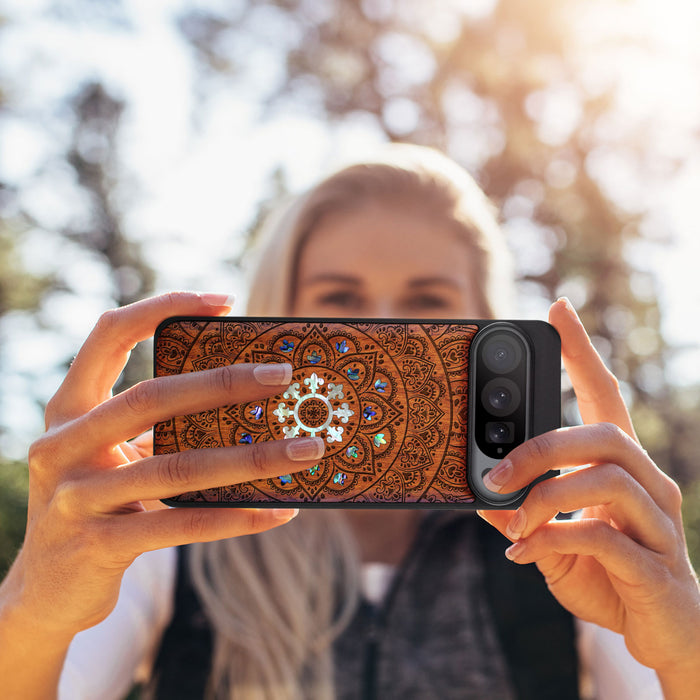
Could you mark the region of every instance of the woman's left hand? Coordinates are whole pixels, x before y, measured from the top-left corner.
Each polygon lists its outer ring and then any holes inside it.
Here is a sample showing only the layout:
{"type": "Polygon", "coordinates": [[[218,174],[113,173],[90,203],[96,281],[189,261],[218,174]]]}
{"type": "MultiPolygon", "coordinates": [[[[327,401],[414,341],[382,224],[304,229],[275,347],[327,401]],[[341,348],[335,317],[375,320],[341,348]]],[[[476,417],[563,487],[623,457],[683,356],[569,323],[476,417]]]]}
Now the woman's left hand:
{"type": "Polygon", "coordinates": [[[700,687],[700,588],[688,556],[681,518],[681,494],[677,484],[658,468],[638,442],[616,378],[605,367],[568,300],[559,300],[550,308],[550,321],[561,335],[563,360],[575,391],[584,425],[556,430],[534,438],[515,448],[484,480],[489,488],[505,493],[516,491],[551,469],[575,469],[535,484],[518,511],[484,511],[479,514],[516,543],[507,550],[507,556],[517,563],[535,563],[544,576],[551,592],[573,615],[623,634],[629,651],[639,662],[656,669],[667,697],[688,697],[700,687]],[[558,512],[568,512],[582,509],[581,518],[567,521],[552,520],[558,512]]]}

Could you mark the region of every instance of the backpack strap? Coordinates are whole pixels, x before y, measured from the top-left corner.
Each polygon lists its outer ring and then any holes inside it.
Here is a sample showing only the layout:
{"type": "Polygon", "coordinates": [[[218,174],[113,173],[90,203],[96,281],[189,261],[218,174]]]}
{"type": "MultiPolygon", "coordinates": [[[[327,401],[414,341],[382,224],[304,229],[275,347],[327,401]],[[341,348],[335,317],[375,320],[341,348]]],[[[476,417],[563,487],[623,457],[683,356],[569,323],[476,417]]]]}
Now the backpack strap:
{"type": "Polygon", "coordinates": [[[503,651],[511,671],[513,685],[520,700],[579,700],[578,665],[573,616],[560,605],[549,591],[542,575],[534,564],[520,565],[510,561],[505,557],[504,552],[510,542],[494,528],[479,518],[485,568],[485,581],[491,610],[503,651]]]}
{"type": "Polygon", "coordinates": [[[213,654],[213,636],[210,624],[198,598],[189,574],[188,557],[188,546],[177,546],[177,573],[173,617],[163,636],[158,654],[155,661],[152,676],[145,694],[148,698],[168,698],[168,700],[188,700],[205,697],[205,690],[210,673],[213,654]]]}

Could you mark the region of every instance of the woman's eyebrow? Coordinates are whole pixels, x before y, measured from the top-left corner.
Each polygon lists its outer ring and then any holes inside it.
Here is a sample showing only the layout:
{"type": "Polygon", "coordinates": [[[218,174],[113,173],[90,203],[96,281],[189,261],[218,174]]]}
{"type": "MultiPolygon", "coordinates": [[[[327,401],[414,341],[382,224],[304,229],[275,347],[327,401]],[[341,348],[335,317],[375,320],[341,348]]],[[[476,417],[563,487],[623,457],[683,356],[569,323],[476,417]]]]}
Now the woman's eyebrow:
{"type": "Polygon", "coordinates": [[[305,284],[320,283],[340,283],[353,286],[360,286],[360,281],[358,278],[351,275],[330,273],[321,273],[307,278],[301,281],[305,284]]]}
{"type": "Polygon", "coordinates": [[[417,288],[429,286],[446,286],[452,288],[459,288],[459,284],[458,281],[451,278],[447,278],[438,276],[432,277],[416,278],[409,281],[408,286],[412,288],[417,288]]]}

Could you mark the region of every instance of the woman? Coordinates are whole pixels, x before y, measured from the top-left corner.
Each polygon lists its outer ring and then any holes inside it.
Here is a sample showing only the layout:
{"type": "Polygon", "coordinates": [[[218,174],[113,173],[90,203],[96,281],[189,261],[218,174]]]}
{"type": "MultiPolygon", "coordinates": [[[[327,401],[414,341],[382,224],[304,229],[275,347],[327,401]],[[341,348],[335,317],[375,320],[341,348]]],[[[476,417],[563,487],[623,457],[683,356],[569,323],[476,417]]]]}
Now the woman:
{"type": "MultiPolygon", "coordinates": [[[[122,627],[129,614],[113,615],[75,644],[93,646],[105,629],[113,644],[99,656],[101,666],[119,669],[113,678],[105,677],[102,698],[136,661],[121,661],[164,636],[156,666],[155,692],[165,698],[168,679],[184,687],[191,669],[178,673],[184,660],[175,653],[199,627],[212,642],[210,688],[242,698],[357,697],[378,691],[377,697],[516,697],[528,672],[513,669],[511,636],[536,639],[538,628],[498,630],[499,605],[488,596],[491,547],[478,548],[493,529],[474,525],[478,519],[458,514],[444,523],[416,511],[310,512],[266,534],[240,538],[290,521],[295,511],[157,509],[151,501],[183,492],[303,469],[317,462],[323,447],[313,437],[190,453],[180,458],[148,456],[148,438],[125,441],[170,416],[281,393],[289,380],[290,367],[240,366],[145,382],[113,398],[110,391],[133,344],[150,336],[161,318],[176,314],[222,314],[231,307],[224,296],[181,294],[150,299],[103,315],[47,409],[47,433],[31,448],[29,517],[25,544],[0,590],[0,664],[8,697],[45,697],[54,693],[72,637],[107,617],[116,604],[124,571],[140,552],[187,542],[219,541],[190,548],[188,566],[179,565],[174,614],[158,602],[171,587],[158,564],[173,567],[172,549],[151,558],[151,592],[142,585],[116,609],[131,605],[149,612],[131,617],[151,622],[145,633],[122,627]],[[359,586],[370,596],[400,596],[410,582],[414,605],[393,621],[391,646],[383,638],[362,648],[393,659],[394,678],[387,679],[371,654],[361,659],[354,642],[367,632],[368,606],[356,606],[359,586]],[[436,581],[449,585],[456,570],[469,588],[466,604],[435,613],[422,628],[415,626],[431,596],[413,593],[436,581]],[[421,552],[436,569],[406,565],[425,538],[433,537],[421,552]],[[438,690],[444,678],[465,678],[438,690]],[[358,582],[360,571],[381,581],[358,582]],[[472,665],[457,654],[467,646],[472,665]],[[360,668],[369,687],[355,677],[360,668]],[[432,635],[426,653],[423,635],[432,635]]],[[[667,698],[690,698],[700,682],[700,591],[684,545],[678,487],[655,466],[638,444],[615,379],[604,367],[570,305],[561,299],[551,307],[550,318],[562,337],[563,357],[577,394],[585,425],[547,434],[516,448],[489,476],[492,490],[514,491],[550,469],[587,465],[536,486],[518,512],[486,512],[481,515],[514,542],[506,555],[517,563],[536,562],[552,594],[574,615],[621,634],[635,659],[655,669],[667,698]],[[556,512],[583,509],[582,520],[550,523],[556,512]]],[[[497,228],[482,194],[463,170],[432,151],[406,147],[381,162],[341,171],[294,204],[268,231],[248,307],[249,313],[332,316],[482,317],[505,314],[504,281],[509,278],[497,228]]],[[[512,575],[492,577],[495,589],[512,575]]]]}

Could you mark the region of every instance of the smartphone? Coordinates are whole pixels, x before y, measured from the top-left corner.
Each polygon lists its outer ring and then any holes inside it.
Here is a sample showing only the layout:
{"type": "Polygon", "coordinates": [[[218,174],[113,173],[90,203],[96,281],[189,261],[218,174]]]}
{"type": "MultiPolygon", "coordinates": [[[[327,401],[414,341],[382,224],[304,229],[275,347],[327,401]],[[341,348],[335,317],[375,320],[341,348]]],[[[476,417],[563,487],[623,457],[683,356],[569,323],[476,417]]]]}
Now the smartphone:
{"type": "Polygon", "coordinates": [[[326,453],[319,463],[301,472],[183,494],[163,501],[171,506],[275,506],[334,507],[516,508],[530,487],[508,494],[497,494],[484,487],[483,478],[511,449],[529,438],[560,426],[561,361],[559,336],[552,326],[543,321],[346,319],[247,317],[172,317],[160,324],[154,339],[154,375],[162,376],[208,369],[233,363],[290,362],[294,372],[288,388],[274,397],[173,418],[154,426],[154,454],[316,435],[325,439],[326,453]]]}

